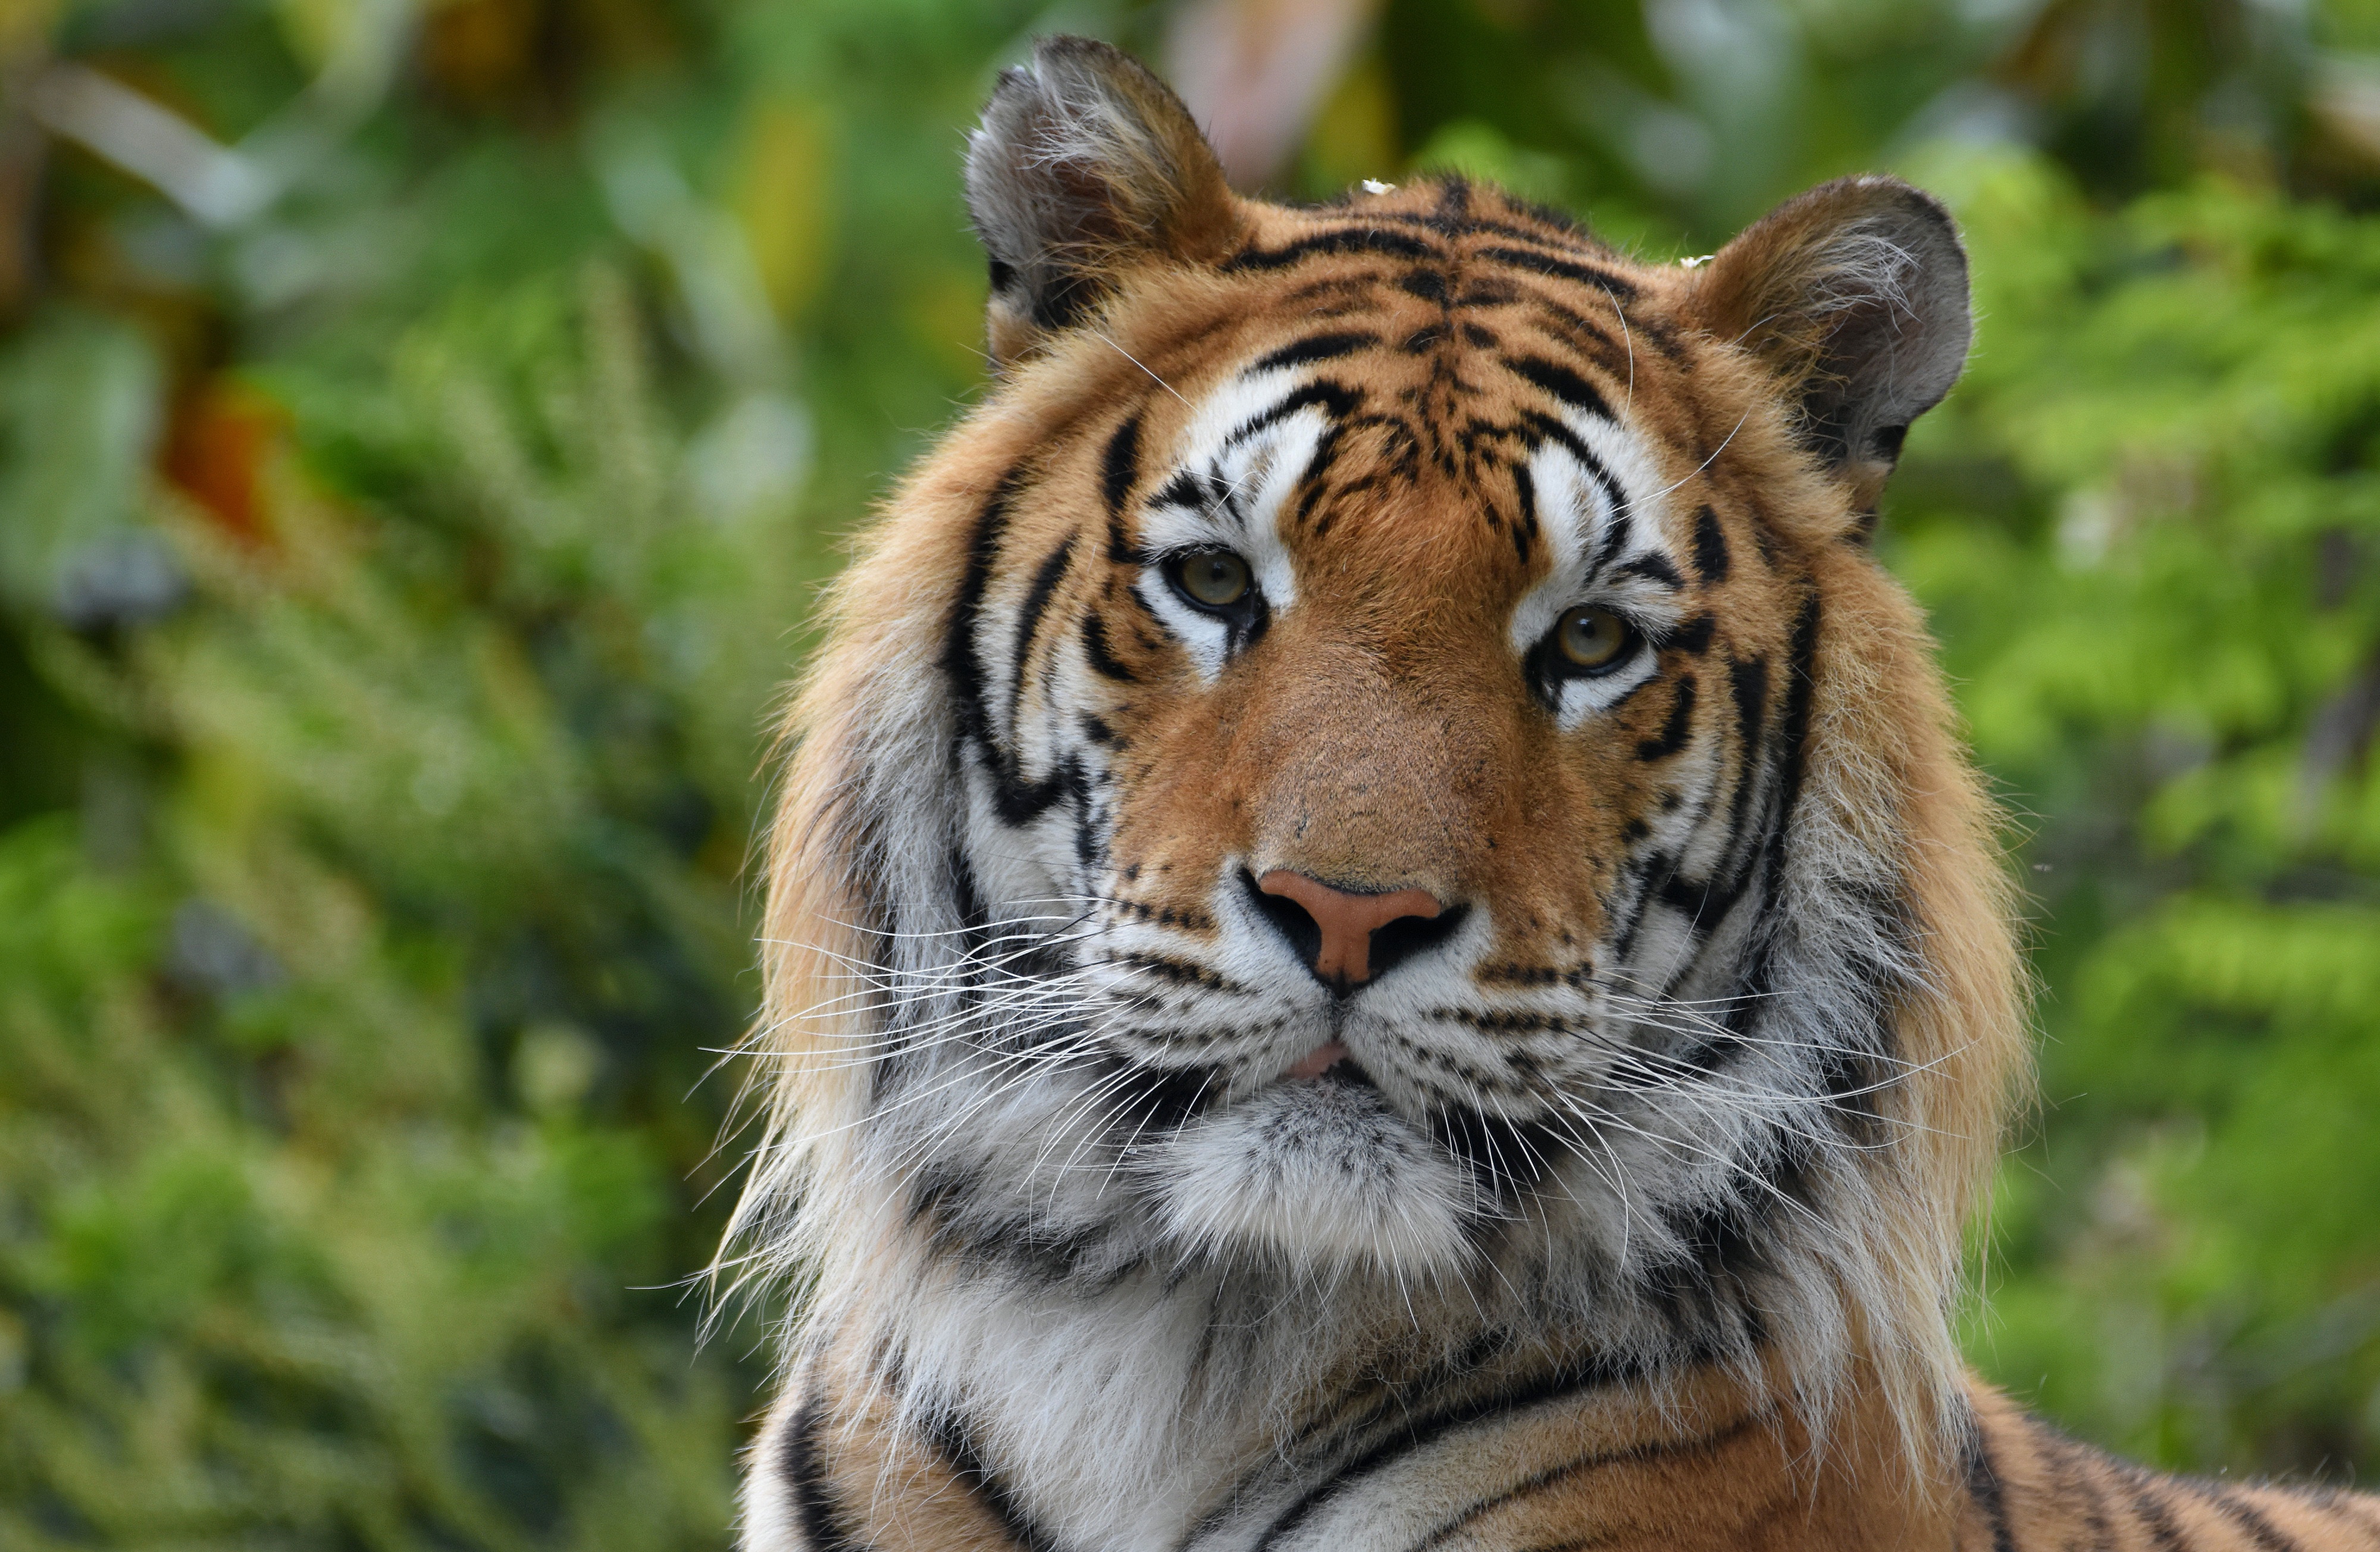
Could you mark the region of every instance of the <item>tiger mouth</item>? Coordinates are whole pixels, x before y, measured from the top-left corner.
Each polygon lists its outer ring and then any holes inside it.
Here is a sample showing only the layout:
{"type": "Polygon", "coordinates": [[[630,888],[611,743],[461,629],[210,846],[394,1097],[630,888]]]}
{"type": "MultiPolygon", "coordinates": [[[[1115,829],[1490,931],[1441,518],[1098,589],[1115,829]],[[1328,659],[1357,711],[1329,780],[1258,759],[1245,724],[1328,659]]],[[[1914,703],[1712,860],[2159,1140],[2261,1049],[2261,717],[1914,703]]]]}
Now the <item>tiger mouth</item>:
{"type": "Polygon", "coordinates": [[[1357,1081],[1370,1085],[1372,1080],[1354,1061],[1349,1049],[1343,1043],[1334,1039],[1323,1043],[1285,1071],[1281,1076],[1286,1080],[1332,1077],[1342,1081],[1357,1081]]]}

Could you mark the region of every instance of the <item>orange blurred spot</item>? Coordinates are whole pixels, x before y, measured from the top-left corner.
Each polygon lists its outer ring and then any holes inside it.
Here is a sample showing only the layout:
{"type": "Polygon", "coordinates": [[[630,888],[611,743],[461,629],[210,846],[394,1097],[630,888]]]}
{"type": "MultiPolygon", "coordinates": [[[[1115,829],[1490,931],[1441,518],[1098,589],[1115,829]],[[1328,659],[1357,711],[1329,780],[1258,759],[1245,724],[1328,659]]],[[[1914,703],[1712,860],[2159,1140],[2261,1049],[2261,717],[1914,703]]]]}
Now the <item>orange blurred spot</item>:
{"type": "Polygon", "coordinates": [[[491,107],[529,84],[534,74],[540,18],[537,0],[450,0],[432,7],[424,23],[420,46],[426,72],[439,88],[467,105],[491,107]]]}
{"type": "Polygon", "coordinates": [[[226,532],[247,543],[261,544],[267,537],[262,504],[264,469],[287,425],[288,415],[278,404],[249,387],[219,377],[203,381],[178,397],[170,420],[162,463],[164,476],[201,508],[226,532]]]}

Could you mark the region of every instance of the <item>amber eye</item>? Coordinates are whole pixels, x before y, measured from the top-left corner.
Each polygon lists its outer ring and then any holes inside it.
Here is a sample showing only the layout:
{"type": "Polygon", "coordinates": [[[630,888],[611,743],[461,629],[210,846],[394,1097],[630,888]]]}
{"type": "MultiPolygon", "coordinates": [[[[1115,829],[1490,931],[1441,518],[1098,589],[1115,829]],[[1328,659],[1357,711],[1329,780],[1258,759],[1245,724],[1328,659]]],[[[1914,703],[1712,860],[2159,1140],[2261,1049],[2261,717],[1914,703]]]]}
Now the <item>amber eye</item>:
{"type": "Polygon", "coordinates": [[[1554,633],[1554,643],[1564,665],[1593,673],[1612,667],[1621,659],[1633,642],[1634,634],[1627,623],[1610,610],[1585,605],[1569,611],[1560,619],[1554,633]]]}
{"type": "Polygon", "coordinates": [[[1174,561],[1171,568],[1173,584],[1191,602],[1210,610],[1229,610],[1245,601],[1252,588],[1252,578],[1246,561],[1228,550],[1206,550],[1192,552],[1174,561]]]}

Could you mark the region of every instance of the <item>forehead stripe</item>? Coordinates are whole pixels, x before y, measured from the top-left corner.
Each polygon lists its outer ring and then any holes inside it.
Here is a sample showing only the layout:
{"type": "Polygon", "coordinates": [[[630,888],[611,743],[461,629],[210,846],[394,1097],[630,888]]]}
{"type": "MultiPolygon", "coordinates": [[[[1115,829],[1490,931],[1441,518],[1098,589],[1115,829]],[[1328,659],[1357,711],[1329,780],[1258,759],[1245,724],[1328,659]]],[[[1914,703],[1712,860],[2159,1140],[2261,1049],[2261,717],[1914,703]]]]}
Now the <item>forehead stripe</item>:
{"type": "Polygon", "coordinates": [[[1348,331],[1319,334],[1280,347],[1256,361],[1245,370],[1244,375],[1254,376],[1270,370],[1342,358],[1379,344],[1379,336],[1368,331],[1348,331]]]}
{"type": "Polygon", "coordinates": [[[1479,249],[1479,256],[1534,273],[1568,279],[1604,289],[1619,301],[1633,300],[1639,293],[1635,284],[1614,273],[1530,250],[1500,247],[1479,249]]]}
{"type": "Polygon", "coordinates": [[[1364,390],[1325,379],[1305,383],[1264,410],[1250,417],[1225,438],[1222,446],[1228,450],[1309,406],[1320,405],[1333,417],[1344,418],[1362,406],[1364,390]]]}
{"type": "Polygon", "coordinates": [[[1510,370],[1562,403],[1617,424],[1618,419],[1599,392],[1573,369],[1538,356],[1506,358],[1501,362],[1510,370]]]}
{"type": "MultiPolygon", "coordinates": [[[[1540,443],[1549,441],[1559,445],[1585,468],[1603,495],[1615,518],[1614,530],[1624,536],[1630,503],[1621,485],[1597,454],[1571,428],[1555,417],[1532,412],[1523,418],[1540,443]]],[[[1608,560],[1616,547],[1608,543],[1597,560],[1598,565],[1608,560]]]]}
{"type": "Polygon", "coordinates": [[[1371,253],[1415,259],[1440,257],[1436,247],[1408,235],[1366,227],[1348,227],[1318,234],[1272,250],[1250,248],[1224,261],[1220,267],[1225,273],[1245,270],[1271,270],[1290,267],[1309,257],[1350,253],[1371,253]]]}
{"type": "Polygon", "coordinates": [[[1614,576],[1641,577],[1665,587],[1673,591],[1683,590],[1683,579],[1667,559],[1657,553],[1648,553],[1633,559],[1619,568],[1614,576]]]}

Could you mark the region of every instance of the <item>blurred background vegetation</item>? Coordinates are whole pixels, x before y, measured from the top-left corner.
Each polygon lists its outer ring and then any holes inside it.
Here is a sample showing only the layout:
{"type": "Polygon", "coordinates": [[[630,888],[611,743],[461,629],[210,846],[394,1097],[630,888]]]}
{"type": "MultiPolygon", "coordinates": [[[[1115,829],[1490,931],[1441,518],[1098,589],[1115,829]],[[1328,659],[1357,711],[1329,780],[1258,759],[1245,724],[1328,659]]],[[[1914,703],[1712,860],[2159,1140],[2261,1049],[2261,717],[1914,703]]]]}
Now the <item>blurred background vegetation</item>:
{"type": "Polygon", "coordinates": [[[996,69],[1050,30],[1104,34],[1168,64],[1245,185],[1307,196],[1431,164],[1501,178],[1655,260],[1706,252],[1777,198],[1845,170],[1897,168],[1949,197],[1972,237],[1983,322],[1968,383],[1912,436],[1883,542],[1934,614],[2033,890],[2046,1087],[1976,1254],[1991,1299],[1968,1322],[1974,1363],[2083,1435],[2169,1465],[2380,1478],[2380,175],[2379,0],[6,0],[0,4],[0,1544],[8,1547],[643,1548],[721,1546],[762,1366],[751,1317],[698,1350],[691,1297],[733,1190],[732,1073],[705,1076],[753,1003],[747,862],[771,697],[802,653],[808,600],[885,481],[980,389],[980,272],[957,195],[960,139],[996,69]]]}

